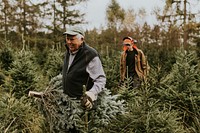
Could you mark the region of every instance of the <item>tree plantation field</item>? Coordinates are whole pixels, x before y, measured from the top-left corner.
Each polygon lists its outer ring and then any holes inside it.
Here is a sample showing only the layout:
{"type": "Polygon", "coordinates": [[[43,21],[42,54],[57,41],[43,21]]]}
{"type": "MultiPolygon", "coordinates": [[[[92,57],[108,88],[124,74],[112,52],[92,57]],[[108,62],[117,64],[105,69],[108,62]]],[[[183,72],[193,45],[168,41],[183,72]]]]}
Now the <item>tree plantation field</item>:
{"type": "MultiPolygon", "coordinates": [[[[107,52],[100,54],[107,78],[106,90],[104,90],[100,97],[99,108],[88,112],[92,116],[87,129],[85,127],[86,123],[83,109],[81,108],[79,103],[71,100],[62,93],[61,77],[59,77],[62,70],[62,63],[65,48],[56,46],[51,48],[46,48],[42,51],[35,48],[31,48],[27,46],[23,48],[13,48],[13,44],[8,41],[1,42],[0,59],[0,84],[1,82],[0,91],[0,132],[30,132],[34,133],[53,132],[65,132],[71,126],[75,124],[81,132],[94,132],[105,133],[128,132],[133,133],[137,132],[141,133],[145,132],[150,133],[154,132],[159,133],[172,133],[176,132],[183,133],[198,133],[200,130],[200,87],[199,76],[200,72],[199,65],[199,58],[194,47],[186,51],[182,47],[166,52],[162,46],[158,47],[155,53],[155,48],[148,48],[147,57],[151,67],[149,76],[147,82],[143,84],[140,88],[133,90],[128,90],[129,86],[128,79],[126,80],[127,84],[119,86],[119,61],[120,51],[113,51],[109,49],[107,52]],[[36,91],[45,93],[44,98],[38,98],[28,97],[28,91],[36,91]],[[73,113],[68,112],[68,103],[77,110],[73,113]],[[159,60],[158,57],[159,52],[163,54],[159,60]],[[62,105],[63,101],[67,101],[67,104],[62,105]]],[[[96,47],[99,52],[101,48],[96,47]]]]}
{"type": "Polygon", "coordinates": [[[80,133],[200,133],[200,32],[199,13],[192,12],[193,6],[200,0],[165,0],[166,5],[163,9],[157,8],[151,12],[155,15],[158,23],[154,25],[150,25],[146,22],[138,23],[137,19],[145,20],[146,12],[144,8],[138,11],[131,9],[123,9],[117,2],[117,0],[111,0],[105,11],[107,26],[97,29],[85,30],[85,42],[98,51],[107,79],[106,86],[97,98],[96,106],[93,110],[87,111],[82,108],[79,100],[72,99],[63,93],[62,88],[62,68],[66,46],[66,38],[63,34],[69,26],[84,24],[88,21],[83,19],[86,14],[74,8],[88,0],[47,0],[35,2],[34,0],[0,0],[0,93],[0,133],[64,133],[75,126],[80,133]],[[125,36],[129,36],[138,41],[136,46],[143,51],[147,59],[150,66],[149,74],[146,82],[142,83],[141,87],[136,89],[130,90],[130,79],[126,79],[124,84],[120,83],[120,55],[122,51],[122,40],[125,36]],[[36,97],[27,96],[31,90],[43,94],[36,97]]]}

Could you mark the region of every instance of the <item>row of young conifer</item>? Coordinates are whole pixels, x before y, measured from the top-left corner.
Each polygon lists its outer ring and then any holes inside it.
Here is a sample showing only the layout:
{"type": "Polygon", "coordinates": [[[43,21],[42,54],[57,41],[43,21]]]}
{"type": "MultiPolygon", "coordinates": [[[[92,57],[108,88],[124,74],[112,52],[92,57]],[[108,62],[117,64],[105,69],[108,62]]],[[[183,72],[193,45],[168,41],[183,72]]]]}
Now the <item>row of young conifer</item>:
{"type": "MultiPolygon", "coordinates": [[[[27,47],[13,49],[12,43],[8,41],[1,42],[0,61],[0,131],[7,132],[31,132],[35,133],[52,132],[65,132],[67,127],[76,123],[77,128],[82,132],[117,133],[117,132],[146,133],[196,133],[200,132],[200,76],[200,69],[198,50],[195,46],[188,50],[184,50],[182,46],[175,49],[161,46],[147,46],[142,47],[147,57],[151,67],[149,76],[147,82],[142,84],[141,88],[133,90],[128,90],[129,84],[129,79],[123,86],[119,86],[119,63],[120,51],[113,51],[108,48],[96,47],[100,53],[107,79],[106,89],[102,95],[101,100],[104,105],[99,108],[96,112],[89,112],[93,117],[92,122],[88,122],[84,120],[84,116],[79,116],[79,113],[83,113],[79,107],[70,118],[66,106],[57,103],[64,99],[70,102],[68,98],[62,95],[62,92],[56,84],[60,83],[60,79],[53,83],[55,77],[61,73],[63,60],[64,51],[64,47],[56,47],[46,48],[42,51],[32,48],[27,47]],[[41,99],[29,98],[27,93],[31,90],[45,92],[47,98],[41,99]],[[84,128],[87,123],[89,128],[84,128]],[[101,49],[109,49],[106,52],[101,49]],[[64,119],[69,117],[70,121],[64,119]],[[64,111],[61,116],[60,111],[64,111]]],[[[73,103],[73,106],[78,106],[78,103],[73,103]]]]}

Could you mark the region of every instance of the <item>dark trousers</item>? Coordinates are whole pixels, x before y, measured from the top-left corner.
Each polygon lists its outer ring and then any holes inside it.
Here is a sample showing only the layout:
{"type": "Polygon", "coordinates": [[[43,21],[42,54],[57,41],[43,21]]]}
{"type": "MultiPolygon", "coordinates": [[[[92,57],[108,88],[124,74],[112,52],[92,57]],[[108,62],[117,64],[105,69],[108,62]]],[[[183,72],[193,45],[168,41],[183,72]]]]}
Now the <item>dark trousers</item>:
{"type": "Polygon", "coordinates": [[[129,89],[132,89],[140,87],[142,81],[141,81],[137,75],[138,74],[129,74],[128,77],[129,89]]]}

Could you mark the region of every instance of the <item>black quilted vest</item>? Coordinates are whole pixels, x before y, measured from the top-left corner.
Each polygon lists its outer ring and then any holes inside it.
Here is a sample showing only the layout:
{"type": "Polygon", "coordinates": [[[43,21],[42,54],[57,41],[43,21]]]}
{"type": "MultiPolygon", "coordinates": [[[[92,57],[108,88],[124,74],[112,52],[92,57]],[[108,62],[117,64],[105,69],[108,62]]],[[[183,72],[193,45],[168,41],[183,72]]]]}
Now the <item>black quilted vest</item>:
{"type": "Polygon", "coordinates": [[[89,90],[92,88],[93,84],[92,79],[88,76],[90,75],[86,72],[86,68],[88,64],[94,57],[98,56],[98,54],[96,50],[87,45],[88,44],[83,43],[81,47],[77,53],[71,65],[67,71],[69,59],[69,53],[68,49],[67,49],[64,62],[63,71],[63,87],[64,93],[71,97],[73,97],[80,98],[83,94],[83,85],[86,85],[87,90],[89,90]]]}

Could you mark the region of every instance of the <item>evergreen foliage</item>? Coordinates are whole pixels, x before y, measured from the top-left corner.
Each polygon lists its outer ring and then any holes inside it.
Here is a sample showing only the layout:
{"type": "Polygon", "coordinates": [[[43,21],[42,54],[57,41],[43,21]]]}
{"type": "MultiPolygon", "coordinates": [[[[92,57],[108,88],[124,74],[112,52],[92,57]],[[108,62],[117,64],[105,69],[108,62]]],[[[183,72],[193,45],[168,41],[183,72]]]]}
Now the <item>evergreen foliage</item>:
{"type": "Polygon", "coordinates": [[[1,24],[0,36],[1,40],[6,39],[0,43],[0,132],[25,133],[38,133],[67,132],[67,130],[75,128],[81,132],[108,133],[192,133],[200,133],[200,64],[199,60],[200,54],[200,47],[199,38],[200,24],[195,20],[195,16],[190,11],[188,14],[190,23],[178,26],[176,21],[171,21],[171,14],[168,16],[160,16],[158,12],[156,14],[158,19],[162,19],[162,22],[169,17],[170,22],[157,24],[153,28],[146,22],[143,26],[135,22],[131,23],[132,27],[124,28],[124,20],[128,19],[125,11],[120,7],[116,0],[112,0],[107,9],[108,28],[102,27],[100,30],[96,29],[86,32],[86,38],[87,43],[99,51],[107,78],[106,89],[99,95],[96,108],[90,111],[85,111],[80,105],[80,101],[71,98],[62,93],[61,76],[52,78],[60,73],[63,61],[63,54],[61,49],[49,49],[53,45],[62,46],[60,42],[63,40],[62,34],[66,27],[71,25],[82,23],[84,14],[72,8],[79,3],[88,0],[80,0],[74,1],[62,0],[46,1],[34,3],[30,0],[15,0],[11,2],[7,0],[2,0],[0,7],[0,26],[1,24]],[[125,36],[130,36],[139,41],[137,46],[143,50],[151,67],[150,74],[146,83],[139,88],[130,91],[130,82],[128,78],[123,85],[118,86],[119,76],[119,49],[121,52],[121,39],[125,36]],[[32,99],[27,99],[29,90],[43,91],[44,95],[40,98],[32,99]],[[180,49],[176,51],[182,44],[182,39],[189,44],[193,43],[197,43],[196,47],[191,45],[191,49],[184,50],[180,49]],[[186,32],[181,30],[186,27],[188,36],[180,37],[186,32]],[[48,20],[52,25],[44,24],[42,20],[48,20]],[[31,46],[31,51],[26,49],[27,46],[31,46]],[[196,54],[192,50],[196,49],[196,54]],[[53,78],[50,83],[48,81],[53,78]],[[39,110],[35,108],[39,106],[39,110]],[[20,47],[23,50],[19,51],[20,47]]]}
{"type": "Polygon", "coordinates": [[[62,56],[64,56],[62,52],[53,48],[49,50],[47,54],[46,61],[44,64],[43,72],[45,76],[49,77],[49,79],[53,78],[54,77],[62,72],[62,68],[64,57],[62,56]]]}
{"type": "Polygon", "coordinates": [[[122,86],[120,91],[119,92],[121,95],[122,93],[121,98],[126,100],[128,107],[129,112],[124,115],[120,115],[110,123],[109,128],[107,128],[106,132],[111,132],[113,133],[120,132],[126,133],[124,132],[133,133],[175,133],[173,132],[180,133],[185,133],[187,132],[184,128],[181,121],[180,122],[181,117],[178,115],[178,111],[173,110],[170,108],[165,107],[160,100],[155,98],[156,93],[153,88],[153,84],[144,84],[139,88],[132,90],[128,90],[128,84],[127,82],[127,87],[123,86],[122,86]]]}
{"type": "Polygon", "coordinates": [[[36,63],[42,68],[44,68],[44,63],[45,65],[48,55],[48,49],[46,48],[47,49],[37,50],[33,51],[33,52],[35,59],[35,63],[36,63]]]}
{"type": "MultiPolygon", "coordinates": [[[[11,114],[12,118],[8,118],[10,109],[1,108],[2,113],[0,117],[2,120],[1,126],[3,131],[9,129],[9,131],[34,132],[66,132],[67,129],[75,128],[82,132],[95,132],[103,133],[128,132],[133,133],[137,132],[141,133],[145,132],[150,133],[161,133],[159,132],[167,133],[180,132],[195,133],[199,131],[199,69],[199,61],[194,52],[186,51],[182,50],[176,52],[174,56],[176,60],[175,64],[166,64],[172,67],[166,76],[165,66],[162,65],[158,66],[152,64],[150,74],[146,83],[139,88],[134,90],[130,90],[128,78],[122,86],[117,86],[119,71],[118,55],[108,56],[103,56],[102,61],[107,78],[107,88],[109,85],[109,90],[106,89],[99,95],[97,105],[95,109],[87,112],[86,113],[80,105],[80,101],[70,98],[62,92],[61,76],[53,78],[48,85],[48,81],[43,74],[45,66],[39,69],[38,62],[34,62],[36,58],[31,51],[23,50],[19,52],[15,52],[16,59],[12,64],[11,68],[6,74],[4,78],[5,80],[0,87],[1,98],[3,98],[11,92],[10,96],[20,105],[16,105],[16,110],[27,107],[26,104],[34,101],[29,101],[25,100],[24,95],[28,95],[28,90],[44,91],[44,96],[40,99],[35,99],[34,104],[29,104],[30,110],[29,115],[35,117],[36,114],[41,117],[35,125],[35,129],[29,128],[29,131],[24,130],[24,126],[21,126],[22,121],[26,121],[31,120],[23,117],[18,124],[13,124],[17,119],[11,114]],[[37,112],[35,106],[36,102],[41,112],[37,112]],[[114,96],[112,91],[119,94],[114,96]],[[86,120],[87,116],[90,120],[86,120]]],[[[60,57],[64,55],[51,49],[46,56],[46,62],[50,61],[52,65],[48,65],[50,70],[60,72],[57,65],[62,62],[60,57]],[[57,57],[60,61],[57,63],[57,57]],[[49,58],[52,56],[56,58],[49,58]]],[[[26,111],[20,111],[17,116],[26,114],[26,111]]],[[[2,108],[6,102],[5,100],[1,100],[2,108]]],[[[166,58],[173,55],[165,54],[166,58]]],[[[174,58],[169,58],[169,61],[174,58]]],[[[158,59],[150,58],[154,60],[158,59]]]]}
{"type": "MultiPolygon", "coordinates": [[[[23,50],[18,53],[14,53],[16,54],[16,60],[13,62],[12,69],[9,70],[9,73],[11,77],[12,93],[17,97],[15,98],[20,98],[25,95],[28,95],[28,93],[30,90],[34,90],[36,82],[37,68],[37,65],[32,61],[34,60],[31,51],[23,51],[23,50]]],[[[37,77],[38,79],[39,77],[39,76],[37,77]]]]}
{"type": "Polygon", "coordinates": [[[5,76],[0,70],[0,87],[3,83],[4,85],[5,80],[5,76]]]}
{"type": "Polygon", "coordinates": [[[160,69],[159,71],[159,75],[157,75],[157,79],[159,80],[163,77],[168,74],[169,71],[171,71],[172,66],[175,62],[175,49],[173,47],[167,48],[167,46],[160,46],[152,44],[151,45],[147,44],[145,48],[142,48],[144,52],[147,57],[148,62],[151,66],[152,67],[159,69],[160,69]]]}
{"type": "Polygon", "coordinates": [[[200,79],[199,74],[200,76],[200,71],[198,67],[199,60],[195,61],[197,58],[195,52],[193,51],[187,52],[182,48],[176,52],[176,62],[173,66],[172,70],[167,76],[163,78],[161,82],[162,86],[162,88],[158,89],[159,91],[160,98],[164,103],[168,104],[172,104],[172,108],[175,110],[179,111],[179,115],[181,116],[185,127],[189,128],[191,132],[199,132],[200,130],[200,79]]]}
{"type": "Polygon", "coordinates": [[[1,68],[6,70],[6,71],[10,69],[12,64],[14,60],[14,53],[13,55],[14,52],[11,48],[10,44],[11,46],[10,42],[7,41],[6,43],[6,41],[1,43],[3,44],[1,51],[0,49],[0,60],[1,68]]]}
{"type": "Polygon", "coordinates": [[[78,130],[82,132],[87,132],[85,131],[97,133],[98,132],[103,132],[104,128],[109,124],[111,120],[115,118],[117,115],[122,114],[126,111],[125,108],[125,104],[124,106],[123,100],[117,100],[118,96],[116,95],[111,95],[110,91],[106,89],[98,96],[98,100],[97,101],[96,106],[97,107],[92,110],[88,111],[84,110],[81,106],[80,100],[72,98],[63,93],[62,88],[62,75],[58,75],[52,79],[47,88],[43,93],[44,93],[41,99],[38,99],[38,102],[45,116],[46,120],[46,125],[47,129],[45,129],[49,132],[65,132],[69,130],[70,129],[76,128],[78,130]],[[85,120],[88,116],[89,120],[85,120]],[[87,129],[86,130],[86,125],[88,125],[87,129]]]}
{"type": "Polygon", "coordinates": [[[116,89],[117,85],[118,87],[120,77],[119,68],[120,61],[119,57],[121,56],[115,55],[117,56],[110,58],[112,57],[107,56],[103,58],[102,63],[103,61],[103,65],[106,75],[107,82],[106,84],[106,88],[108,88],[112,91],[116,91],[113,89],[116,89]]]}
{"type": "Polygon", "coordinates": [[[0,110],[1,108],[0,115],[0,131],[6,133],[17,133],[15,132],[22,133],[31,133],[29,132],[36,133],[42,133],[44,118],[36,108],[32,105],[31,106],[31,101],[24,97],[19,98],[21,99],[16,99],[15,96],[12,95],[8,93],[1,93],[0,96],[0,110]]]}

